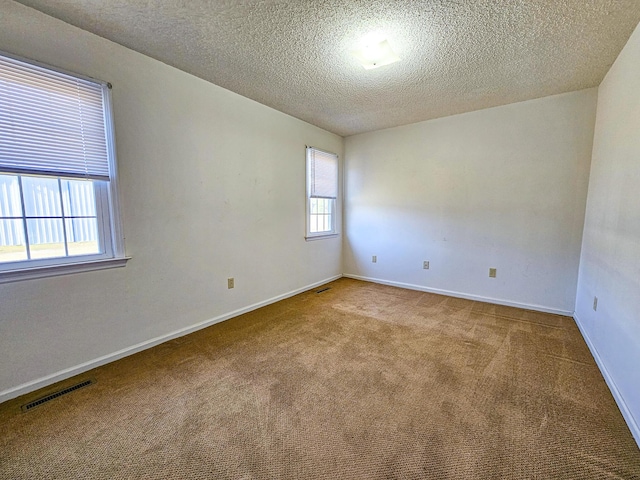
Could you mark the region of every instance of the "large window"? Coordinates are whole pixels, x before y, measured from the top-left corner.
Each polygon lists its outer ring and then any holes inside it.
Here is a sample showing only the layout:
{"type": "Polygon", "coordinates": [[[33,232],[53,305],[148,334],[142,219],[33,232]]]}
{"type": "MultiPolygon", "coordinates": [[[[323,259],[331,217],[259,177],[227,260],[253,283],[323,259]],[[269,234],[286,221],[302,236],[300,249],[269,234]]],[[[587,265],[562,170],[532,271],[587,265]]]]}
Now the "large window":
{"type": "Polygon", "coordinates": [[[120,265],[124,264],[124,251],[117,217],[115,160],[108,84],[58,71],[0,54],[0,282],[120,265]]]}
{"type": "Polygon", "coordinates": [[[338,159],[337,155],[319,150],[312,147],[307,147],[306,155],[307,159],[307,238],[319,237],[336,234],[336,204],[338,192],[338,159]]]}

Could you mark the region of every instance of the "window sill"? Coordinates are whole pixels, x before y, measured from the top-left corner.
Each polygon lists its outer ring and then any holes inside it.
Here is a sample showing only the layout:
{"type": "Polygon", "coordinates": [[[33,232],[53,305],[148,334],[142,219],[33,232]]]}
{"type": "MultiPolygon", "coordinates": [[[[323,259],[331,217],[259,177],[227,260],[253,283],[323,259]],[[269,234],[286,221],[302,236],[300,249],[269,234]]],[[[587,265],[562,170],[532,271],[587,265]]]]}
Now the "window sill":
{"type": "Polygon", "coordinates": [[[339,236],[339,233],[333,233],[329,234],[326,234],[310,236],[306,236],[305,239],[307,241],[312,241],[324,239],[328,238],[337,237],[339,236]]]}
{"type": "Polygon", "coordinates": [[[122,257],[118,258],[113,258],[63,264],[2,271],[0,273],[0,284],[40,278],[42,278],[77,273],[111,268],[124,267],[131,257],[122,257]]]}

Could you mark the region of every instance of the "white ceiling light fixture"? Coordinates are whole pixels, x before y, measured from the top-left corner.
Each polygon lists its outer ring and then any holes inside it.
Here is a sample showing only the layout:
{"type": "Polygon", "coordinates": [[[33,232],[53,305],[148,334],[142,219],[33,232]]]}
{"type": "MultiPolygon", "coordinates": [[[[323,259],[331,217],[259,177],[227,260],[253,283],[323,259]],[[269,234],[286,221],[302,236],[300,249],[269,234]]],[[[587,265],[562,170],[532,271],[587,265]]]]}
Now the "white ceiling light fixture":
{"type": "Polygon", "coordinates": [[[378,33],[373,33],[364,37],[360,42],[358,47],[350,52],[357,58],[364,68],[368,70],[391,64],[400,60],[391,47],[387,39],[382,35],[378,33]]]}

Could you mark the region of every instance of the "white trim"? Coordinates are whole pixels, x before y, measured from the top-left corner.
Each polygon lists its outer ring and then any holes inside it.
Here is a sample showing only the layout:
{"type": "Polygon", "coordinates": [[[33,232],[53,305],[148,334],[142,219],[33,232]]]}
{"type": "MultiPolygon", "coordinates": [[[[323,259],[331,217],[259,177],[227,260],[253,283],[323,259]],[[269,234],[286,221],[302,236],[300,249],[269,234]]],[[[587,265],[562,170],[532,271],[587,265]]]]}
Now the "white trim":
{"type": "Polygon", "coordinates": [[[91,271],[121,267],[125,266],[127,262],[131,257],[122,257],[120,258],[112,258],[93,260],[73,263],[55,264],[48,265],[30,268],[25,268],[13,270],[0,271],[0,284],[34,279],[91,271]]]}
{"type": "Polygon", "coordinates": [[[573,311],[564,310],[533,304],[529,304],[494,298],[459,292],[427,287],[418,285],[392,281],[381,279],[348,274],[342,276],[349,278],[398,287],[443,295],[477,301],[525,309],[566,316],[572,316],[573,311]]]}
{"type": "Polygon", "coordinates": [[[306,242],[307,241],[311,241],[323,239],[327,238],[338,237],[340,233],[332,233],[328,234],[325,234],[309,236],[305,237],[306,242]]]}
{"type": "Polygon", "coordinates": [[[338,157],[336,158],[341,158],[336,153],[318,148],[311,145],[305,145],[305,148],[308,149],[312,149],[328,155],[332,155],[338,157]]]}
{"type": "Polygon", "coordinates": [[[293,296],[341,278],[342,274],[331,277],[248,306],[213,318],[137,344],[60,371],[0,392],[0,403],[25,394],[29,393],[57,382],[88,371],[95,368],[147,349],[170,340],[186,335],[237,316],[293,296]]]}
{"type": "Polygon", "coordinates": [[[125,252],[124,237],[121,214],[120,205],[118,181],[118,172],[115,139],[115,132],[112,100],[111,91],[111,84],[107,84],[107,88],[103,90],[103,108],[105,123],[105,128],[108,133],[106,136],[107,146],[107,152],[109,160],[109,172],[110,178],[108,188],[108,197],[109,221],[108,225],[111,236],[111,245],[114,256],[119,257],[125,257],[125,252]]]}
{"type": "Polygon", "coordinates": [[[626,403],[613,378],[610,374],[591,339],[576,313],[574,311],[573,318],[581,333],[605,381],[635,440],[640,448],[640,427],[626,403]]]}

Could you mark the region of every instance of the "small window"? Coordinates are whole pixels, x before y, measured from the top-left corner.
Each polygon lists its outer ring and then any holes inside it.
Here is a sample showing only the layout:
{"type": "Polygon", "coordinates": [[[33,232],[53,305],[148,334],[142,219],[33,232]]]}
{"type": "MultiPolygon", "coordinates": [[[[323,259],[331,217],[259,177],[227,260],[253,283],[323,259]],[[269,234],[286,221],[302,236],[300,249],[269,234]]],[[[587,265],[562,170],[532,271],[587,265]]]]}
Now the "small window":
{"type": "Polygon", "coordinates": [[[70,272],[69,266],[100,262],[102,267],[77,268],[81,270],[107,267],[110,260],[124,258],[122,239],[118,225],[112,127],[108,84],[62,72],[0,54],[0,282],[70,272]]]}
{"type": "Polygon", "coordinates": [[[338,192],[338,158],[335,154],[324,152],[312,147],[307,147],[307,238],[324,236],[336,234],[336,204],[338,192]]]}

